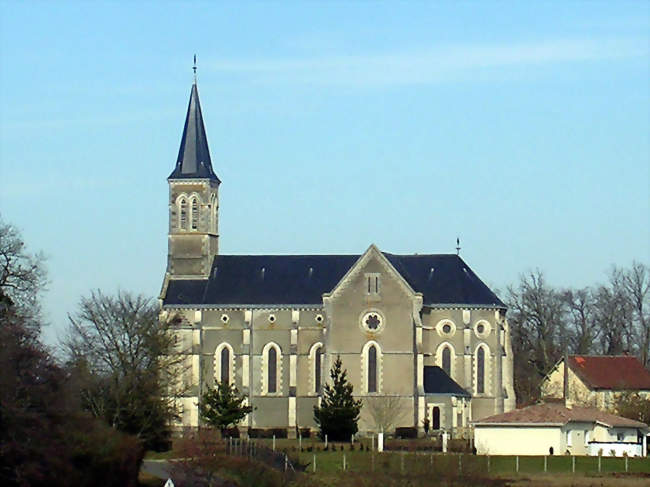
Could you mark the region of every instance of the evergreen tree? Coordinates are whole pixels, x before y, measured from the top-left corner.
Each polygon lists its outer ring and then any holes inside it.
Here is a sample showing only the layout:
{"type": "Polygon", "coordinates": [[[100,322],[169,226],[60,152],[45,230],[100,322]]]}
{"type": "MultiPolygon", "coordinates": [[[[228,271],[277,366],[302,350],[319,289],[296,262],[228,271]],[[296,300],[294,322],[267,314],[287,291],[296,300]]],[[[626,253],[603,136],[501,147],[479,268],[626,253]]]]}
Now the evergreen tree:
{"type": "Polygon", "coordinates": [[[324,395],[322,400],[321,407],[314,406],[314,418],[320,429],[321,439],[327,434],[330,441],[349,441],[352,435],[358,431],[358,424],[362,401],[353,399],[353,386],[347,380],[347,370],[342,370],[342,363],[339,356],[329,373],[332,380],[332,385],[326,384],[324,390],[324,395]]]}
{"type": "Polygon", "coordinates": [[[199,406],[199,410],[202,420],[208,424],[219,429],[222,432],[231,425],[235,426],[248,414],[253,410],[253,407],[245,405],[245,397],[241,395],[235,386],[224,382],[217,382],[214,388],[209,388],[202,397],[199,406]]]}

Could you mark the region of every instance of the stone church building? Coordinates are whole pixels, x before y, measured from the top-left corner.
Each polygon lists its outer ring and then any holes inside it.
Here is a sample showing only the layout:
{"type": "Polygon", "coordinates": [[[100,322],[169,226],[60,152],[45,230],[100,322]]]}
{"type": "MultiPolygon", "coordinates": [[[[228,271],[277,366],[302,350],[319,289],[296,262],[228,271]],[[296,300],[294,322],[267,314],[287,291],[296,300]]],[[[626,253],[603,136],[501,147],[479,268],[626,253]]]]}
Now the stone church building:
{"type": "Polygon", "coordinates": [[[169,177],[169,210],[168,261],[160,298],[162,320],[173,319],[179,353],[186,354],[188,366],[182,375],[188,390],[180,405],[183,426],[199,425],[198,400],[207,387],[218,381],[233,382],[255,408],[239,427],[270,428],[314,428],[313,405],[318,405],[333,362],[340,356],[357,398],[364,400],[359,427],[361,432],[376,431],[384,426],[378,417],[390,410],[394,426],[422,426],[427,417],[433,429],[444,429],[460,434],[474,420],[514,409],[513,360],[505,306],[457,254],[398,255],[386,253],[371,244],[361,255],[223,255],[219,253],[219,179],[213,169],[195,81],[192,87],[177,163],[169,177]]]}

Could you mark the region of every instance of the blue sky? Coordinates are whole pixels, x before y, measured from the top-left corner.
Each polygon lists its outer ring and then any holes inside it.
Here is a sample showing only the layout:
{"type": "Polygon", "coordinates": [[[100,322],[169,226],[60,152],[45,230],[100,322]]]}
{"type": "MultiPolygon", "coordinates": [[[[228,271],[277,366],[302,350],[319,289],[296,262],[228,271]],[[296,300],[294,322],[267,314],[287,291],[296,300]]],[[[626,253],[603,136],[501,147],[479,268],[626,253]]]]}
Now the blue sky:
{"type": "Polygon", "coordinates": [[[191,82],[192,55],[198,53],[200,95],[215,170],[223,182],[220,191],[221,253],[361,253],[372,243],[391,253],[454,253],[456,235],[461,237],[462,256],[487,283],[501,290],[528,269],[541,268],[557,286],[584,286],[603,280],[610,265],[628,266],[634,259],[648,263],[650,255],[650,88],[650,7],[648,2],[436,2],[296,2],[230,3],[198,2],[24,3],[0,2],[0,215],[20,228],[30,249],[45,252],[51,281],[44,305],[50,324],[44,338],[53,344],[81,296],[98,287],[109,293],[120,288],[157,296],[166,264],[167,182],[177,154],[191,82]]]}

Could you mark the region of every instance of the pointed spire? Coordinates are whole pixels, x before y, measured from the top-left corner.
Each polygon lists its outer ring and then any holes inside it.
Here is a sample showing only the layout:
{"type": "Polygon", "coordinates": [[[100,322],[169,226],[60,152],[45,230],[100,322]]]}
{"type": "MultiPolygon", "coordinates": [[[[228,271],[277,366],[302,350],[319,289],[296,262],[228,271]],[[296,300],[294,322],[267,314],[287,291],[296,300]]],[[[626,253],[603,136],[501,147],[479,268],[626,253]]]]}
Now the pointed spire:
{"type": "Polygon", "coordinates": [[[212,169],[211,161],[205,129],[203,120],[196,81],[195,79],[192,87],[183,133],[176,166],[169,179],[201,178],[214,179],[218,182],[221,182],[212,169]]]}

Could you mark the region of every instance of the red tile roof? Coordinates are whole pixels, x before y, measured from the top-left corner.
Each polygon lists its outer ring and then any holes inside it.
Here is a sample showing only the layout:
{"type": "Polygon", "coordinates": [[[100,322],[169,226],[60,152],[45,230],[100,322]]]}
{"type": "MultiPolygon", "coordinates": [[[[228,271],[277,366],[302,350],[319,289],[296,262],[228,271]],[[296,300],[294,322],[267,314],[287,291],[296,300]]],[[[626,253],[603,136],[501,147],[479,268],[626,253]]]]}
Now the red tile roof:
{"type": "Polygon", "coordinates": [[[585,422],[590,423],[599,422],[611,427],[629,427],[644,428],[648,426],[643,423],[604,412],[594,408],[575,407],[568,409],[560,402],[538,404],[515,410],[506,413],[488,417],[474,423],[476,425],[513,424],[523,424],[556,425],[564,425],[570,422],[585,422]]]}
{"type": "Polygon", "coordinates": [[[650,373],[635,356],[595,356],[575,355],[568,358],[569,366],[591,389],[629,390],[650,390],[650,373]]]}

